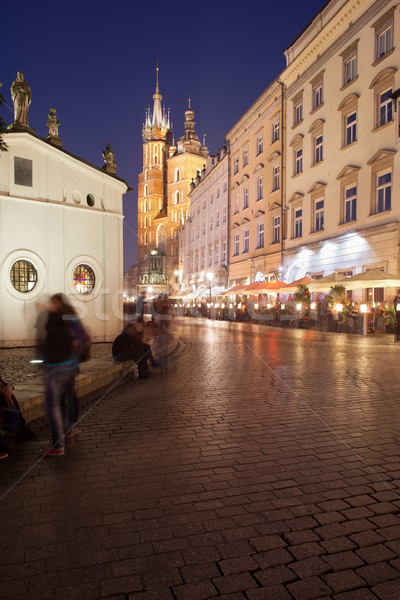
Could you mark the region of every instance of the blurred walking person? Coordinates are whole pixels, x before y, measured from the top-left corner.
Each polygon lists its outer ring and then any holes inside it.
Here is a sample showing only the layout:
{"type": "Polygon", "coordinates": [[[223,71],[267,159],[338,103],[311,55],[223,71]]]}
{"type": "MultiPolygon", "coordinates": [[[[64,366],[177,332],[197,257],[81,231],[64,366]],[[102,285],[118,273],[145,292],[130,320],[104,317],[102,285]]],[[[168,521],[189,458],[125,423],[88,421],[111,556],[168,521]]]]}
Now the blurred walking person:
{"type": "Polygon", "coordinates": [[[68,324],[68,317],[73,313],[73,308],[69,305],[61,294],[56,294],[50,298],[49,314],[46,326],[46,336],[43,351],[46,370],[46,381],[45,404],[51,430],[52,438],[51,446],[41,451],[42,456],[62,456],[65,452],[64,424],[65,412],[65,399],[69,399],[71,390],[74,385],[75,372],[72,340],[68,324]]]}

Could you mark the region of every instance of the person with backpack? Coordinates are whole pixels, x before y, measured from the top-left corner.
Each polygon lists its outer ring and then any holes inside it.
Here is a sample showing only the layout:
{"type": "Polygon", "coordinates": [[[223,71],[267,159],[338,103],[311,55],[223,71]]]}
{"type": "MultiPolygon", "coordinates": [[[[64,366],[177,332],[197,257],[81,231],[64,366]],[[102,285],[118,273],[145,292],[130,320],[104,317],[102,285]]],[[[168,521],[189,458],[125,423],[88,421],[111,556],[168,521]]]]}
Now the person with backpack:
{"type": "Polygon", "coordinates": [[[62,294],[55,294],[50,298],[49,314],[46,326],[46,337],[43,348],[44,362],[46,369],[46,382],[45,403],[52,434],[52,445],[40,452],[45,456],[62,456],[65,452],[65,444],[64,423],[68,412],[69,425],[66,434],[69,438],[77,432],[76,426],[79,412],[79,402],[75,390],[75,378],[79,363],[88,359],[90,347],[90,340],[78,318],[74,309],[62,294]]]}

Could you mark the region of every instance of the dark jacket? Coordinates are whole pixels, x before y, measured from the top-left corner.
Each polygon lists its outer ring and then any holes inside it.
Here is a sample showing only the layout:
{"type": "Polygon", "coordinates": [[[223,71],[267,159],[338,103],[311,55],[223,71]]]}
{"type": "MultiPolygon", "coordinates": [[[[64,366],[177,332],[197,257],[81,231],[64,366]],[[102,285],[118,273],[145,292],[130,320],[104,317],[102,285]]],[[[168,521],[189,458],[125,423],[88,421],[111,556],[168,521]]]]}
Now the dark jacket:
{"type": "Polygon", "coordinates": [[[113,358],[118,361],[122,361],[136,358],[135,357],[133,342],[131,335],[124,329],[119,336],[115,339],[113,343],[112,350],[113,358]]]}
{"type": "Polygon", "coordinates": [[[58,312],[50,312],[46,326],[46,337],[43,350],[45,367],[46,366],[65,364],[72,361],[73,357],[73,351],[72,342],[68,326],[67,321],[63,320],[63,316],[61,312],[57,311],[58,312]]]}

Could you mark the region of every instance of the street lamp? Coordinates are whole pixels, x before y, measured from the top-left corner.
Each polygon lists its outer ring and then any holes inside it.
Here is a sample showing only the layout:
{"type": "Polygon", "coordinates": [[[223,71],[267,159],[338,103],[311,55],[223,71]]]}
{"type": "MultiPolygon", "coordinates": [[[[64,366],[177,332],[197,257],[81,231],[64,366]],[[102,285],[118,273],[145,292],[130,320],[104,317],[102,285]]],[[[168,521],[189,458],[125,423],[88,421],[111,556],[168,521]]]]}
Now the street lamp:
{"type": "Polygon", "coordinates": [[[212,286],[213,274],[212,272],[208,272],[207,275],[207,279],[209,280],[210,284],[210,297],[209,304],[210,302],[209,318],[211,318],[211,309],[212,291],[212,286]]]}

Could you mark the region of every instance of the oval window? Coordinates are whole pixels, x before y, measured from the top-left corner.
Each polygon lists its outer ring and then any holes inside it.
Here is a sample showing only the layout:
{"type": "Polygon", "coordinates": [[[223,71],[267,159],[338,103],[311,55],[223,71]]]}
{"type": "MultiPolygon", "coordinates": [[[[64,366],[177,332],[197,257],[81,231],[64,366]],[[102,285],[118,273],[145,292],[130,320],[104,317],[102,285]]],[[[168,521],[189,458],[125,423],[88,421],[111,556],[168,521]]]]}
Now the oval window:
{"type": "Polygon", "coordinates": [[[87,197],[87,202],[88,206],[93,207],[95,203],[95,199],[93,195],[92,194],[88,194],[87,197]]]}
{"type": "Polygon", "coordinates": [[[22,293],[26,293],[31,291],[35,286],[37,282],[37,271],[33,265],[29,262],[25,260],[20,260],[15,262],[12,266],[10,273],[11,282],[14,288],[22,293]]]}
{"type": "Polygon", "coordinates": [[[93,289],[95,284],[95,275],[93,270],[89,265],[81,264],[76,267],[74,271],[73,280],[74,286],[78,293],[82,294],[86,294],[91,293],[93,289]]]}

